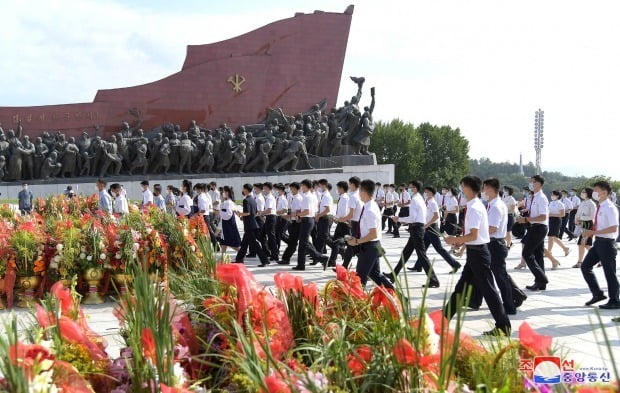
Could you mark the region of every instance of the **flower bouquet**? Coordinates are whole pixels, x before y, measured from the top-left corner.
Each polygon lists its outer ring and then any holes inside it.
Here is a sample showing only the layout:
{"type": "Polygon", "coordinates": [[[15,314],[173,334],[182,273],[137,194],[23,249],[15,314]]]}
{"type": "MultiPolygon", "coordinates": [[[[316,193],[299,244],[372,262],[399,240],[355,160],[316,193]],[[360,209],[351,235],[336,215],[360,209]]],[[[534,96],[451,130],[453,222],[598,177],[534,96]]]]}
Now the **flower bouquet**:
{"type": "Polygon", "coordinates": [[[72,220],[67,219],[57,223],[56,230],[53,238],[51,238],[51,245],[54,252],[49,265],[49,269],[57,272],[59,280],[63,281],[66,286],[72,279],[72,278],[80,273],[80,258],[82,246],[84,238],[84,233],[81,228],[77,227],[72,220]]]}

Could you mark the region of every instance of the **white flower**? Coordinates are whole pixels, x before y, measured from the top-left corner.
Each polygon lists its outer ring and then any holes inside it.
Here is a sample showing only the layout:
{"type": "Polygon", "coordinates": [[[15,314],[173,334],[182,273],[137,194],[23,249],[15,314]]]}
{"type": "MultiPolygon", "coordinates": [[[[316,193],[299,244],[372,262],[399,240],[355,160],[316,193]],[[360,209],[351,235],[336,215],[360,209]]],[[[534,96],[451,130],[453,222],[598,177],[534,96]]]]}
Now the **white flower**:
{"type": "Polygon", "coordinates": [[[50,263],[49,267],[52,269],[57,269],[58,267],[58,261],[55,261],[55,260],[51,262],[50,263]]]}
{"type": "Polygon", "coordinates": [[[30,393],[58,393],[58,388],[53,382],[53,370],[51,364],[49,367],[49,371],[45,371],[38,374],[33,377],[32,381],[29,382],[28,391],[30,393]]]}
{"type": "Polygon", "coordinates": [[[174,364],[173,369],[173,385],[176,387],[181,387],[185,385],[186,379],[185,372],[182,366],[178,363],[178,362],[174,364]]]}
{"type": "Polygon", "coordinates": [[[93,258],[92,255],[89,255],[86,257],[87,261],[92,261],[93,258]]]}
{"type": "Polygon", "coordinates": [[[81,253],[80,253],[79,257],[80,259],[84,259],[86,258],[86,254],[83,252],[81,253]]]}
{"type": "Polygon", "coordinates": [[[62,257],[60,255],[56,255],[53,259],[53,261],[57,263],[61,261],[62,257]]]}
{"type": "Polygon", "coordinates": [[[440,337],[436,332],[435,334],[435,328],[433,320],[429,317],[426,312],[424,315],[425,320],[424,321],[424,328],[426,335],[427,348],[424,349],[430,354],[434,354],[438,353],[439,349],[440,337]]]}
{"type": "Polygon", "coordinates": [[[83,254],[86,250],[86,247],[85,246],[81,246],[83,247],[80,247],[80,250],[83,254]]]}
{"type": "Polygon", "coordinates": [[[63,244],[57,244],[56,247],[57,251],[60,252],[62,251],[64,247],[63,244]]]}
{"type": "Polygon", "coordinates": [[[151,229],[150,227],[146,229],[146,233],[149,234],[153,233],[152,232],[152,227],[151,229]]]}
{"type": "Polygon", "coordinates": [[[138,243],[133,243],[132,247],[132,251],[135,252],[137,252],[139,248],[140,247],[138,243]]]}
{"type": "Polygon", "coordinates": [[[121,244],[119,240],[115,240],[113,244],[114,244],[115,247],[120,247],[121,244]]]}
{"type": "Polygon", "coordinates": [[[117,259],[121,259],[122,255],[120,252],[118,252],[115,254],[115,258],[117,259]]]}
{"type": "Polygon", "coordinates": [[[101,260],[105,260],[106,259],[106,255],[105,253],[101,253],[99,257],[101,260]]]}
{"type": "Polygon", "coordinates": [[[195,252],[196,248],[194,245],[191,245],[190,248],[192,252],[195,252]]]}

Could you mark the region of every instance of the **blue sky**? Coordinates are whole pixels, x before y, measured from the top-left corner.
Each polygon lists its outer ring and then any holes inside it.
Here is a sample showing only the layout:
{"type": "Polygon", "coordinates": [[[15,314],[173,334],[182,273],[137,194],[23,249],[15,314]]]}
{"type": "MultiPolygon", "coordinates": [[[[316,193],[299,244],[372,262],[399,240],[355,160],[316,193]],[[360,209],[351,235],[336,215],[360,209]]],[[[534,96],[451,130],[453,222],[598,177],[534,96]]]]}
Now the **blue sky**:
{"type": "MultiPolygon", "coordinates": [[[[491,0],[396,1],[384,2],[363,0],[356,2],[339,99],[339,104],[354,93],[355,86],[348,79],[348,75],[364,75],[377,90],[376,119],[387,120],[397,117],[418,124],[425,121],[459,127],[470,141],[472,158],[486,156],[497,161],[517,161],[521,151],[526,162],[534,160],[533,141],[533,113],[540,107],[545,110],[545,147],[543,151],[543,167],[573,174],[606,174],[620,179],[620,167],[615,163],[620,117],[620,25],[617,21],[620,5],[618,1],[529,0],[515,1],[491,0]]],[[[184,60],[186,45],[208,43],[232,37],[279,19],[293,16],[295,12],[312,12],[316,9],[342,12],[351,1],[145,1],[60,0],[55,2],[25,0],[3,4],[3,32],[0,36],[0,106],[37,105],[92,101],[97,89],[136,85],[159,79],[179,70],[184,60]]]]}

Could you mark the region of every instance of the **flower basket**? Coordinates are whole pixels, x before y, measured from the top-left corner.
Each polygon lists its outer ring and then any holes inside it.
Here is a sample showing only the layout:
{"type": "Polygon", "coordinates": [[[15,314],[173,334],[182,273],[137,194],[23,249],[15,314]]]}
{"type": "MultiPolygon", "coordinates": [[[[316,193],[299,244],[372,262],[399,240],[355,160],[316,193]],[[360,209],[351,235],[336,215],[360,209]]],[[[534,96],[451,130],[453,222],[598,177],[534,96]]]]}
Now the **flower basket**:
{"type": "Polygon", "coordinates": [[[85,280],[89,284],[89,289],[87,295],[83,298],[82,303],[85,304],[99,304],[104,303],[104,299],[100,295],[98,291],[98,286],[100,281],[103,277],[103,268],[89,268],[84,272],[83,276],[85,280]]]}
{"type": "Polygon", "coordinates": [[[35,302],[35,295],[34,297],[35,290],[41,282],[41,276],[26,276],[18,277],[18,281],[19,288],[24,292],[17,295],[21,298],[17,304],[18,307],[29,308],[33,306],[35,302]]]}

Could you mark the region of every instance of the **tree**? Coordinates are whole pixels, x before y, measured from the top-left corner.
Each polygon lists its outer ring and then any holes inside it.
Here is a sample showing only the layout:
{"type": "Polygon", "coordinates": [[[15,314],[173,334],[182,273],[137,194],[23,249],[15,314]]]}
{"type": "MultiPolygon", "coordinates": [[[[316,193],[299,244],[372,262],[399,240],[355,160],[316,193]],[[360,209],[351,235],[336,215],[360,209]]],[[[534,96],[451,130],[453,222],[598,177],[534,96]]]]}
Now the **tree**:
{"type": "Polygon", "coordinates": [[[421,156],[421,146],[415,132],[415,127],[410,123],[405,123],[399,119],[395,119],[388,123],[380,122],[376,123],[374,133],[369,150],[375,153],[379,164],[391,163],[395,165],[395,183],[409,182],[413,173],[415,173],[421,156]]]}

